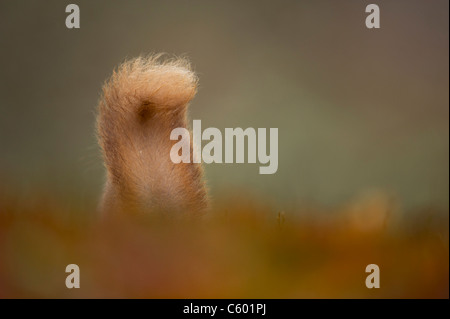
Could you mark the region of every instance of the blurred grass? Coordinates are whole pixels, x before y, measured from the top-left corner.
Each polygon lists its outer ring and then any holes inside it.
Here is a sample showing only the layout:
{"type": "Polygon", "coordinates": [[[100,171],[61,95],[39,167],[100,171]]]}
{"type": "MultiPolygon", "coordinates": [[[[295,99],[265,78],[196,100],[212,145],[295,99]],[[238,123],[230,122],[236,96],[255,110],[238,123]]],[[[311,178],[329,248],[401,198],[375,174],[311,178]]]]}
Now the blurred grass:
{"type": "Polygon", "coordinates": [[[51,298],[120,298],[393,298],[449,298],[449,279],[448,214],[431,209],[421,212],[402,214],[392,205],[386,206],[381,195],[373,193],[348,205],[333,209],[326,209],[310,206],[282,212],[259,200],[246,196],[217,199],[215,209],[202,220],[180,220],[151,215],[141,216],[119,216],[100,218],[93,209],[87,212],[68,208],[48,196],[41,195],[25,200],[4,194],[0,195],[0,298],[51,298]],[[379,264],[381,272],[381,289],[367,289],[365,285],[365,266],[372,263],[379,264]],[[65,284],[65,266],[71,263],[80,265],[81,289],[66,289],[65,284]]]}

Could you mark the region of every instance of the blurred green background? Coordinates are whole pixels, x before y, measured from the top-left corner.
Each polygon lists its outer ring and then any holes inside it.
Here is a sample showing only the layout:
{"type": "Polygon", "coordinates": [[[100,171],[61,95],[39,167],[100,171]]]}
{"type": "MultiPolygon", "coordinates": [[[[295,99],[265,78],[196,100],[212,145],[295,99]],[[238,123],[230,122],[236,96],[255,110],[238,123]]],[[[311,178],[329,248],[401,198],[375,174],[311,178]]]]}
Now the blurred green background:
{"type": "Polygon", "coordinates": [[[424,1],[242,1],[22,1],[0,1],[0,189],[23,195],[44,190],[63,199],[69,205],[93,205],[101,192],[104,175],[101,158],[95,139],[95,111],[102,83],[125,58],[153,52],[165,52],[189,57],[200,77],[199,91],[190,108],[191,119],[202,119],[202,127],[279,127],[279,169],[275,175],[259,175],[257,164],[211,164],[206,166],[206,174],[213,198],[232,192],[248,191],[281,207],[309,203],[332,206],[347,202],[362,192],[375,189],[394,196],[408,210],[431,206],[448,211],[449,175],[449,2],[445,0],[424,1]],[[381,8],[381,30],[370,30],[365,27],[365,6],[373,2],[381,8]],[[65,7],[70,3],[79,4],[81,12],[81,29],[65,28],[65,7]]]}

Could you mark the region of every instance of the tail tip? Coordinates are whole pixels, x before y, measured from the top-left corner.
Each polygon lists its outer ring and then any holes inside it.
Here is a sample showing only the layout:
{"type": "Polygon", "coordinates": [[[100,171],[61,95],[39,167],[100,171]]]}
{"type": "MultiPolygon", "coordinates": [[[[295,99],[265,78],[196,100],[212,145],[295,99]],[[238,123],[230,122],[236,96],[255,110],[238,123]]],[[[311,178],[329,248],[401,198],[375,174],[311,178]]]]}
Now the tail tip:
{"type": "Polygon", "coordinates": [[[114,71],[112,76],[106,83],[103,88],[103,94],[105,98],[125,98],[130,101],[148,105],[154,105],[164,108],[179,107],[187,105],[196,94],[198,79],[189,62],[186,58],[166,58],[161,54],[154,54],[146,56],[141,56],[124,62],[114,71]]]}

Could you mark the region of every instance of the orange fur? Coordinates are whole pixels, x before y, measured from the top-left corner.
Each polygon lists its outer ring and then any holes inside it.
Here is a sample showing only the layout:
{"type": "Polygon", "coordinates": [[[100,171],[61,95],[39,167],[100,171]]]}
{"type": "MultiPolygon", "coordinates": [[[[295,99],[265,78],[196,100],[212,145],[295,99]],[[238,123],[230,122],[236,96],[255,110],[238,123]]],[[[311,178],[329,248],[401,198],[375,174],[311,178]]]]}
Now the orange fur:
{"type": "Polygon", "coordinates": [[[174,164],[170,158],[170,151],[175,141],[169,140],[172,129],[179,127],[187,128],[187,108],[197,89],[197,78],[186,59],[175,59],[162,61],[160,54],[146,57],[139,57],[125,62],[117,68],[104,86],[98,109],[97,126],[98,139],[101,147],[107,171],[107,179],[100,209],[105,213],[119,211],[147,212],[154,211],[174,211],[195,213],[204,211],[207,206],[207,197],[201,164],[187,163],[174,164]]]}

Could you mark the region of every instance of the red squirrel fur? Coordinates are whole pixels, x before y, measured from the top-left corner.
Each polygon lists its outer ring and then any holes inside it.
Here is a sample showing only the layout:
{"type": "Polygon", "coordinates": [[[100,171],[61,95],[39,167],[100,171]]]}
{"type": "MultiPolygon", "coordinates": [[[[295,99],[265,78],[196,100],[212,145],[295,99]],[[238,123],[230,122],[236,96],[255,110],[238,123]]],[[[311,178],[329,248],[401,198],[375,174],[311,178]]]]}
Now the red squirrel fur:
{"type": "Polygon", "coordinates": [[[120,211],[127,212],[175,212],[194,214],[204,212],[208,205],[207,193],[203,177],[202,165],[191,162],[175,164],[170,160],[170,150],[177,141],[170,140],[170,134],[173,129],[179,127],[187,128],[187,112],[188,104],[196,94],[198,79],[186,59],[176,59],[162,60],[162,55],[152,55],[147,57],[139,57],[122,63],[104,84],[98,108],[97,123],[97,134],[107,172],[107,178],[100,207],[104,214],[120,211]]]}

